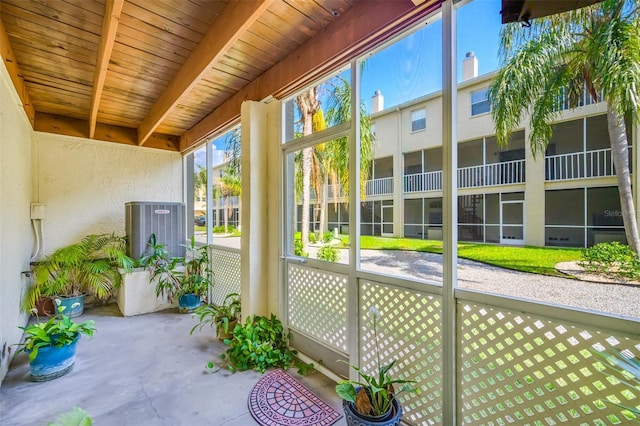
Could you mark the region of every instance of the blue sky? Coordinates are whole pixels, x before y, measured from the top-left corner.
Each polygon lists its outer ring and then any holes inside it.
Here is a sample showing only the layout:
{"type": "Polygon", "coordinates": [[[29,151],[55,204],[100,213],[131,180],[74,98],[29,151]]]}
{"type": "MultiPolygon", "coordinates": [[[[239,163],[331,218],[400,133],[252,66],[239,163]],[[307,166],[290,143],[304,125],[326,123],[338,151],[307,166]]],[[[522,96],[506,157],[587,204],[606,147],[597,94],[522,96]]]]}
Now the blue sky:
{"type": "MultiPolygon", "coordinates": [[[[409,36],[368,58],[362,77],[361,93],[370,108],[370,101],[376,90],[380,90],[384,97],[385,109],[442,89],[442,59],[441,48],[442,32],[441,19],[413,33],[409,36]]],[[[501,0],[476,0],[458,9],[457,18],[458,37],[457,42],[458,81],[461,80],[461,64],[467,52],[474,51],[479,63],[478,69],[479,75],[489,73],[498,67],[498,46],[501,21],[500,10],[501,0]]],[[[214,140],[213,162],[214,166],[222,162],[225,145],[223,136],[214,140]]],[[[195,153],[195,165],[205,165],[205,150],[200,150],[195,153]]]]}
{"type": "MultiPolygon", "coordinates": [[[[385,109],[442,89],[442,54],[441,50],[442,30],[440,19],[367,59],[363,74],[361,92],[364,99],[370,100],[376,90],[380,90],[384,97],[385,109]]],[[[457,49],[458,82],[461,80],[461,64],[467,52],[474,51],[479,63],[478,71],[480,75],[493,71],[498,67],[498,46],[501,17],[499,13],[501,4],[499,0],[476,0],[458,9],[457,22],[458,30],[457,49]]]]}

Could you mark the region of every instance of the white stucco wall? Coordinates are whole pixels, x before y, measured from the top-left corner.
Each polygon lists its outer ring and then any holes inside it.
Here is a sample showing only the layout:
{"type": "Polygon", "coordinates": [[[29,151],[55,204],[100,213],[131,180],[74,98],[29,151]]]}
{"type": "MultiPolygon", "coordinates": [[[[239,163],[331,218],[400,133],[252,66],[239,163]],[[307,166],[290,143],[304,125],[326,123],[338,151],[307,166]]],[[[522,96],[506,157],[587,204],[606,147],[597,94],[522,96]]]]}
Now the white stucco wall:
{"type": "Polygon", "coordinates": [[[15,350],[11,345],[19,342],[22,333],[17,326],[26,324],[27,316],[19,311],[19,303],[23,292],[28,283],[21,272],[29,269],[32,246],[32,235],[30,217],[31,185],[31,126],[22,107],[4,66],[0,66],[0,383],[4,377],[15,350]]]}
{"type": "Polygon", "coordinates": [[[183,202],[183,185],[182,156],[178,153],[89,140],[79,138],[35,132],[33,140],[33,158],[34,200],[46,205],[46,219],[44,223],[44,241],[46,254],[63,245],[74,243],[87,234],[115,232],[119,235],[124,235],[125,202],[134,201],[183,202]]]}

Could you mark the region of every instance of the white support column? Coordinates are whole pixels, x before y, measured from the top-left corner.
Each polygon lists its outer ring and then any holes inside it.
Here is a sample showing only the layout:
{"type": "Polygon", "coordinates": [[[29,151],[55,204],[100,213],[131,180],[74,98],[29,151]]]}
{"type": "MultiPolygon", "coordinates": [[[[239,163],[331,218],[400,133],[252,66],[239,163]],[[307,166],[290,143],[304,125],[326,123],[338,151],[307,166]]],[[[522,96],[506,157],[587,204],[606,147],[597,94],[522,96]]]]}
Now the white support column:
{"type": "Polygon", "coordinates": [[[541,247],[545,245],[545,157],[543,152],[534,157],[528,142],[531,130],[528,124],[525,128],[525,193],[524,216],[524,241],[526,245],[537,246],[541,247]]]}
{"type": "MultiPolygon", "coordinates": [[[[349,256],[349,277],[347,294],[348,338],[349,362],[356,365],[360,365],[359,349],[360,345],[359,336],[359,291],[356,271],[360,266],[360,203],[352,200],[360,200],[360,134],[360,68],[354,60],[351,65],[351,88],[352,92],[351,109],[351,130],[349,136],[349,175],[355,178],[349,179],[349,196],[350,200],[349,207],[349,239],[350,243],[349,256]]],[[[357,373],[350,369],[351,379],[357,379],[357,373]]]]}
{"type": "Polygon", "coordinates": [[[457,284],[457,173],[457,127],[456,123],[457,111],[456,28],[456,12],[453,0],[445,0],[442,5],[442,25],[443,31],[442,38],[443,86],[442,107],[443,167],[443,352],[443,425],[456,425],[457,406],[456,374],[457,370],[456,333],[456,309],[455,288],[457,284]]]}
{"type": "Polygon", "coordinates": [[[266,279],[268,287],[268,309],[270,313],[275,313],[283,322],[285,317],[284,302],[284,274],[281,274],[282,264],[281,258],[283,254],[282,241],[282,236],[285,231],[281,219],[284,215],[282,197],[283,180],[281,151],[282,133],[282,102],[274,101],[266,105],[268,125],[266,130],[267,160],[267,172],[265,181],[271,183],[266,187],[267,201],[267,243],[265,256],[267,257],[267,274],[266,279]]]}
{"type": "Polygon", "coordinates": [[[263,103],[252,101],[244,101],[241,110],[242,140],[241,144],[242,154],[242,197],[241,276],[241,291],[242,317],[246,319],[250,315],[268,315],[268,284],[266,278],[268,274],[267,259],[268,242],[267,171],[267,107],[263,103]]]}

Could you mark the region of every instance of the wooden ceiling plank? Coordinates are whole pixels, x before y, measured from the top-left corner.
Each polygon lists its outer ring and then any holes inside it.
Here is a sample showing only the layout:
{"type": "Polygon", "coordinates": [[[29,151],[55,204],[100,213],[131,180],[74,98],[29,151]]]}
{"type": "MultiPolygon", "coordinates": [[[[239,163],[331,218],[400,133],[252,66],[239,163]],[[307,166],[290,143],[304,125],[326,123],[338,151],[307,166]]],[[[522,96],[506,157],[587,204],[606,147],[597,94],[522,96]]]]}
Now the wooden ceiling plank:
{"type": "Polygon", "coordinates": [[[172,82],[160,97],[138,129],[139,137],[139,144],[143,145],[147,139],[161,123],[162,121],[188,92],[195,86],[200,78],[215,61],[223,55],[226,50],[236,42],[243,32],[253,24],[274,0],[262,0],[254,2],[234,2],[228,5],[178,72],[172,82]]]}
{"type": "MultiPolygon", "coordinates": [[[[53,114],[39,112],[36,113],[34,130],[42,132],[85,138],[88,138],[88,120],[72,118],[53,114]]],[[[95,138],[93,139],[124,144],[133,146],[137,146],[137,129],[119,126],[107,125],[99,122],[96,127],[95,138]]],[[[155,148],[173,151],[177,151],[178,142],[178,138],[174,136],[155,133],[151,137],[149,143],[145,146],[148,148],[155,148]]]]}
{"type": "Polygon", "coordinates": [[[311,81],[342,65],[363,52],[370,45],[389,38],[427,16],[434,8],[438,0],[429,0],[416,7],[410,0],[402,1],[373,0],[364,2],[355,2],[354,6],[322,31],[273,67],[239,91],[181,136],[180,148],[183,152],[191,148],[201,140],[238,119],[242,101],[248,100],[261,100],[271,95],[281,97],[295,88],[303,87],[311,81]]]}
{"type": "Polygon", "coordinates": [[[106,0],[105,6],[105,10],[102,27],[102,36],[96,64],[93,82],[93,90],[89,115],[89,138],[94,139],[98,111],[110,59],[114,44],[124,0],[106,0]]]}
{"type": "Polygon", "coordinates": [[[35,121],[35,109],[32,103],[14,53],[9,41],[9,39],[2,20],[0,20],[0,56],[8,72],[17,93],[21,101],[24,110],[33,128],[35,121]]]}

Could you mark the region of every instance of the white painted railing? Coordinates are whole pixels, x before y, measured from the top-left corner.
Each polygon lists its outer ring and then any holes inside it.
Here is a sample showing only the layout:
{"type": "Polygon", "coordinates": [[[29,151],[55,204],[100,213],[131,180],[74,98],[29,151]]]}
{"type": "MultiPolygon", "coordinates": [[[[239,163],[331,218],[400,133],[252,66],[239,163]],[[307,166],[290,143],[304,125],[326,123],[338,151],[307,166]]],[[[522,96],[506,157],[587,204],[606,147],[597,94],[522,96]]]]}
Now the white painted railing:
{"type": "Polygon", "coordinates": [[[366,196],[380,195],[393,194],[393,177],[386,177],[388,178],[371,179],[366,182],[366,196]]]}
{"type": "Polygon", "coordinates": [[[407,193],[442,190],[442,171],[435,171],[424,173],[412,174],[404,176],[404,192],[407,193]]]}
{"type": "Polygon", "coordinates": [[[223,303],[224,299],[228,294],[235,293],[240,293],[240,284],[241,274],[240,270],[241,264],[241,257],[239,249],[228,247],[209,245],[209,258],[212,275],[212,285],[210,289],[210,302],[219,305],[223,303]]]}
{"type": "Polygon", "coordinates": [[[587,424],[600,425],[631,424],[631,416],[615,404],[638,406],[638,393],[617,369],[595,354],[593,347],[613,353],[620,350],[630,357],[640,355],[640,322],[505,297],[455,289],[456,321],[445,321],[440,286],[433,284],[418,284],[395,277],[366,275],[357,278],[357,309],[348,303],[348,275],[296,263],[287,263],[287,318],[290,327],[323,347],[341,354],[358,353],[359,359],[350,359],[367,373],[375,371],[378,365],[397,360],[393,374],[406,379],[416,379],[420,394],[403,394],[400,399],[405,412],[403,421],[412,426],[442,425],[444,391],[443,330],[448,329],[457,336],[456,359],[457,416],[459,425],[525,425],[587,424]],[[371,308],[378,312],[377,330],[371,327],[371,308]],[[350,330],[358,330],[356,337],[347,339],[350,330]]]}
{"type": "MultiPolygon", "coordinates": [[[[615,170],[611,153],[611,148],[555,155],[545,157],[545,179],[549,181],[568,180],[586,178],[614,176],[615,170]]],[[[629,156],[631,160],[631,147],[629,147],[629,156]]]]}
{"type": "Polygon", "coordinates": [[[522,183],[525,181],[525,160],[515,160],[513,161],[504,162],[461,168],[458,169],[458,188],[469,188],[498,185],[522,183]]]}

